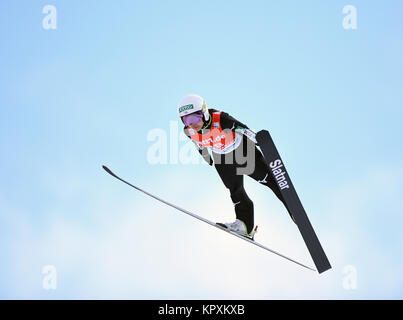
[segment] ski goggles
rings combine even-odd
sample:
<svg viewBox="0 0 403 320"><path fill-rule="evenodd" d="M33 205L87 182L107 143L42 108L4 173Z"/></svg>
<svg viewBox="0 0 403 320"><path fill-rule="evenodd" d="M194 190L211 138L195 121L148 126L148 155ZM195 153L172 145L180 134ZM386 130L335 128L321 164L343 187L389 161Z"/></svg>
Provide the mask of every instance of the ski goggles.
<svg viewBox="0 0 403 320"><path fill-rule="evenodd" d="M200 111L193 113L182 117L182 120L185 125L188 126L198 123L203 117L203 115L201 111Z"/></svg>

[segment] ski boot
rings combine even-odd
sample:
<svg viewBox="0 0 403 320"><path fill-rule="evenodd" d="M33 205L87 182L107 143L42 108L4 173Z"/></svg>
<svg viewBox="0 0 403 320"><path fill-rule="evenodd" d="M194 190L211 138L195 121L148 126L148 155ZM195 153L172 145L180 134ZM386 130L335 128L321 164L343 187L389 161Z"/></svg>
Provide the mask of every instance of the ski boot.
<svg viewBox="0 0 403 320"><path fill-rule="evenodd" d="M246 226L244 222L236 218L235 222L229 223L215 223L219 226L230 231L232 231L251 240L254 240L254 236L257 231L258 226L257 226L249 233L248 234Z"/></svg>

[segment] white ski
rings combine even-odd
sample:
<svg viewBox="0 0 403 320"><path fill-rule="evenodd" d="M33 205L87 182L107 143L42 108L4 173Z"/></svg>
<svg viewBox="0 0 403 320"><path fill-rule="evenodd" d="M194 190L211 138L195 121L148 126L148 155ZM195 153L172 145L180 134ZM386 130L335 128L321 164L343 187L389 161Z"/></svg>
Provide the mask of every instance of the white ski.
<svg viewBox="0 0 403 320"><path fill-rule="evenodd" d="M206 223L217 228L235 236L257 246L261 248L277 255L281 257L297 264L312 271L316 271L315 269L305 265L288 257L273 250L263 245L258 243L253 240L238 234L234 232L224 228L211 221L191 212L181 208L162 199L126 181L115 174L106 166L102 166L104 170L117 179L121 181L135 189L144 193L151 197L172 207L186 214Z"/></svg>

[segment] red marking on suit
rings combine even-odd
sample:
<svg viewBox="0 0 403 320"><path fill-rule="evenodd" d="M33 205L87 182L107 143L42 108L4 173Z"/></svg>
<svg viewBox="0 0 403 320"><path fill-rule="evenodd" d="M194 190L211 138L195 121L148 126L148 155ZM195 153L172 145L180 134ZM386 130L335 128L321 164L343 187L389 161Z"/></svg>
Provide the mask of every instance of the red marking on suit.
<svg viewBox="0 0 403 320"><path fill-rule="evenodd" d="M212 115L212 120L211 129L207 133L201 134L190 128L188 128L188 131L192 140L196 142L200 149L205 148L209 148L215 151L221 152L235 143L236 133L230 130L224 130L221 128L220 119L221 112L214 112Z"/></svg>

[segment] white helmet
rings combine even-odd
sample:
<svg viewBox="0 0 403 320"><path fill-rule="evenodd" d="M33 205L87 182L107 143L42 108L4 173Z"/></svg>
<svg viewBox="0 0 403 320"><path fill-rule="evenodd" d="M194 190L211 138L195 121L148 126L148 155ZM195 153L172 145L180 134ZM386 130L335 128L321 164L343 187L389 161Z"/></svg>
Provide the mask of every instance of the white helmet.
<svg viewBox="0 0 403 320"><path fill-rule="evenodd" d="M202 112L205 121L209 120L209 114L208 109L206 105L205 100L201 97L197 95L193 94L189 94L182 98L179 103L178 108L179 115L182 120L182 117L195 112L200 111Z"/></svg>

